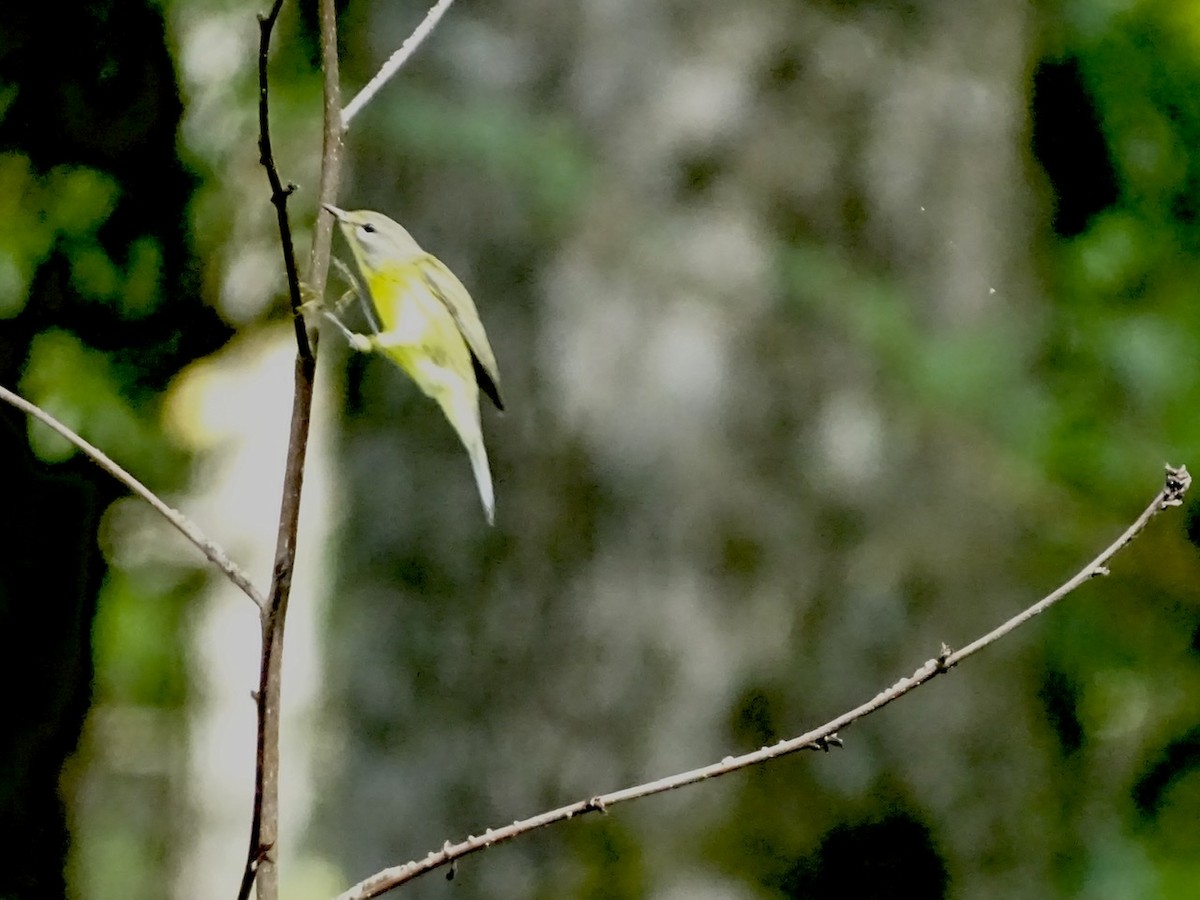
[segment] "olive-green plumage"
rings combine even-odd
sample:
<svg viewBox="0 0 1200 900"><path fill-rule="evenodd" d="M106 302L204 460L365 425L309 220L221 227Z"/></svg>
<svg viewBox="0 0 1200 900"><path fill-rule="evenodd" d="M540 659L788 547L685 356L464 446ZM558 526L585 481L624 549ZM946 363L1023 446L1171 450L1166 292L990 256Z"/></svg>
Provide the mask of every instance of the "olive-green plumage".
<svg viewBox="0 0 1200 900"><path fill-rule="evenodd" d="M468 452L488 522L494 521L494 493L481 427L478 396L480 388L499 409L503 409L495 358L471 297L457 277L435 257L424 251L401 225L381 213L363 210L349 212L325 205L338 221L360 271L380 328L375 335L349 335L358 348L380 351L400 366L428 396L436 400Z"/></svg>

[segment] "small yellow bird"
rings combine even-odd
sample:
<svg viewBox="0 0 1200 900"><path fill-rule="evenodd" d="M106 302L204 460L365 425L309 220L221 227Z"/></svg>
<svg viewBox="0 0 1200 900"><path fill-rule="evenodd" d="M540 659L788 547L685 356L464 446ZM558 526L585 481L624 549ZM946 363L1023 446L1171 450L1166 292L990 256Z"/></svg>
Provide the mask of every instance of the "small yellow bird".
<svg viewBox="0 0 1200 900"><path fill-rule="evenodd" d="M478 393L481 388L499 410L503 410L496 361L472 298L458 278L434 256L424 251L401 225L381 213L366 210L348 211L326 204L324 208L334 215L360 269L373 313L374 335L356 334L331 315L356 350L382 352L404 370L426 395L436 400L468 452L488 523L494 522L494 490L481 428Z"/></svg>

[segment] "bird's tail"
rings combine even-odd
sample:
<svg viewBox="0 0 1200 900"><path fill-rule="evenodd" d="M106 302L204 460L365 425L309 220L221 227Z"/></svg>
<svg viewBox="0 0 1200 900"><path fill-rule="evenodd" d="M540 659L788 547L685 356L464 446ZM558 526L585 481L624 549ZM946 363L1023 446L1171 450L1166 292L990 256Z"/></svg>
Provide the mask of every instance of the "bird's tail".
<svg viewBox="0 0 1200 900"><path fill-rule="evenodd" d="M494 490L485 446L483 442L481 432L475 442L466 445L488 525L494 525Z"/></svg>
<svg viewBox="0 0 1200 900"><path fill-rule="evenodd" d="M494 489L481 427L477 392L446 391L439 394L437 398L448 420L454 427L468 453L480 497L488 524L494 524Z"/></svg>

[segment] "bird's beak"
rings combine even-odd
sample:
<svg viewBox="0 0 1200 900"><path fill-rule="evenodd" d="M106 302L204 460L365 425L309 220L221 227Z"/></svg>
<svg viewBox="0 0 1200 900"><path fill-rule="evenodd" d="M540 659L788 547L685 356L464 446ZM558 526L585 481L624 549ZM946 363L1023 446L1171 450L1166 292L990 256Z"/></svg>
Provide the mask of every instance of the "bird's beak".
<svg viewBox="0 0 1200 900"><path fill-rule="evenodd" d="M340 221L345 221L348 214L347 212L335 206L325 203L327 204L322 204L324 208Z"/></svg>

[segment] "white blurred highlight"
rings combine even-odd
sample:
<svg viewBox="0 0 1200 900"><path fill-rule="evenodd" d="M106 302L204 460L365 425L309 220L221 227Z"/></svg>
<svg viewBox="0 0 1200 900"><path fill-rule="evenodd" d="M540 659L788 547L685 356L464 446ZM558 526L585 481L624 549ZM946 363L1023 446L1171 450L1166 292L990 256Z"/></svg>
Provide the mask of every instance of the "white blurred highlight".
<svg viewBox="0 0 1200 900"><path fill-rule="evenodd" d="M204 455L195 483L195 494L180 501L189 514L249 572L265 595L272 566L293 392L294 339L291 327L279 327L238 338L223 351L186 369L177 379L167 399L166 422L177 438ZM193 691L189 727L189 787L193 826L171 895L182 900L232 895L248 848L256 740L255 707L250 693L258 687L260 622L253 603L220 577L214 577L193 624ZM326 547L338 518L329 452L330 401L325 379L318 379L301 511L296 570L289 608L283 674L280 792L280 862L282 871L318 867L321 861L299 858L301 837L314 799L313 751L322 744L317 717L320 702L321 666L317 630L327 589ZM304 889L289 896L308 896Z"/></svg>

